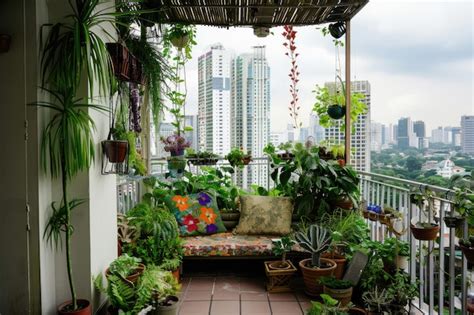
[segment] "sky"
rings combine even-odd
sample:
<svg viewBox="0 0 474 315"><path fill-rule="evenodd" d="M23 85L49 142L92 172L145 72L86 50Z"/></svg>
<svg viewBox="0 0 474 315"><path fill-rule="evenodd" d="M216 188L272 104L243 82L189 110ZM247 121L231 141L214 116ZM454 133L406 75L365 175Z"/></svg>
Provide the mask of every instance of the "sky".
<svg viewBox="0 0 474 315"><path fill-rule="evenodd" d="M397 122L400 117L410 117L414 120L425 120L428 136L431 130L439 126L460 126L460 115L474 115L474 0L457 1L453 0L438 1L388 0L371 0L352 20L351 44L352 48L352 80L368 80L371 85L371 120L388 124ZM263 38L254 37L252 28L236 28L226 29L200 26L197 30L197 44L193 50L193 58L186 63L187 95L186 114L197 114L198 85L197 60L212 44L219 43L236 54L250 52L253 45L266 45L266 55L271 71L271 131L283 131L291 121L288 111L288 105L290 101L288 73L290 69L290 63L283 45L282 28L272 28L273 35ZM303 127L308 125L310 113L315 100L313 91L316 84L321 85L328 81L334 81L336 52L331 38L323 36L316 26L295 28L297 32L296 44L299 54L298 61L301 74L299 83L301 112ZM340 51L340 59L344 62L344 50Z"/></svg>

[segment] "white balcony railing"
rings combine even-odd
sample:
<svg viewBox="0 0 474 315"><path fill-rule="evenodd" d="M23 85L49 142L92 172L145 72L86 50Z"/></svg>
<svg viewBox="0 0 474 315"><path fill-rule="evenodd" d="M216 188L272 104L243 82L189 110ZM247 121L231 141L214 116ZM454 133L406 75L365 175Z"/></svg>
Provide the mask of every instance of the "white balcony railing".
<svg viewBox="0 0 474 315"><path fill-rule="evenodd" d="M453 192L445 188L428 185L418 182L382 175L364 172L359 172L361 197L369 204L375 204L392 208L400 212L402 218L395 230L404 233L399 237L410 244L410 262L407 270L413 282L418 280L419 286L419 298L410 305L427 314L444 314L447 310L450 315L459 314L467 314L466 306L468 283L472 282L472 273L468 272L467 261L460 251L456 249L456 242L455 229L446 227L443 217L453 214L454 209L452 202ZM435 207L427 209L429 219L435 219L441 227L439 242L431 241L417 241L410 232L410 221L421 219L422 213L418 207L410 202L410 191L430 189L438 196L433 198ZM123 178L118 182L117 197L119 212L125 212L136 204L140 199L139 178ZM373 240L383 241L387 237L394 236L394 231L377 221L366 220ZM167 163L165 158L160 159L152 159L152 175L157 176L163 176L167 171ZM265 164L270 171L268 158L254 158L247 168L259 167ZM188 165L187 170L193 173L199 173L201 167ZM227 160L220 160L217 166L228 165ZM467 223L464 223L464 238L468 232ZM270 176L268 176L266 188L270 187Z"/></svg>

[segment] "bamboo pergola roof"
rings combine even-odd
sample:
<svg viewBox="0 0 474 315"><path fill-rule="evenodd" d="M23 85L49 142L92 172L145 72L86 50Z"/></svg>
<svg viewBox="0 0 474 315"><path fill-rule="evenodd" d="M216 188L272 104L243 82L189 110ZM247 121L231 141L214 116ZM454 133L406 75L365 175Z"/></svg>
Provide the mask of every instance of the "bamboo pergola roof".
<svg viewBox="0 0 474 315"><path fill-rule="evenodd" d="M350 20L355 15L367 4L369 0L153 0L155 6L160 8L160 23L178 23L227 27L236 26L264 26L269 27L273 26L290 25L298 26L324 24L329 22L344 21Z"/></svg>

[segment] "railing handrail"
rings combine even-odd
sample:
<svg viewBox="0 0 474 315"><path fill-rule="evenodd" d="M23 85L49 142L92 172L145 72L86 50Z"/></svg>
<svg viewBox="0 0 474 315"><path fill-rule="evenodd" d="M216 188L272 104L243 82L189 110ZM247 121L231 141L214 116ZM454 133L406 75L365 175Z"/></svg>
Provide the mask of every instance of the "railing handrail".
<svg viewBox="0 0 474 315"><path fill-rule="evenodd" d="M426 189L427 188L432 191L445 194L446 198L450 195L455 193L453 190L446 188L438 186L428 184L411 180L394 177L387 175L380 174L362 171L358 171L356 172L360 175L375 177L387 180L398 182L398 183L410 186L417 186L421 188L421 187Z"/></svg>

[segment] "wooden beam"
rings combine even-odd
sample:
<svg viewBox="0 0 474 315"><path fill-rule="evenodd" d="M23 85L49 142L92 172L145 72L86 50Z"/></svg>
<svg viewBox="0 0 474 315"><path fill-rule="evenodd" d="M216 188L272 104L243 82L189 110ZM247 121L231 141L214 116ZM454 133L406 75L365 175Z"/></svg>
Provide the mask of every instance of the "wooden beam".
<svg viewBox="0 0 474 315"><path fill-rule="evenodd" d="M345 127L345 158L346 164L350 164L351 156L351 114L350 116L351 108L351 60L351 33L350 20L346 20L345 49L345 77L346 93L345 98L346 102Z"/></svg>

